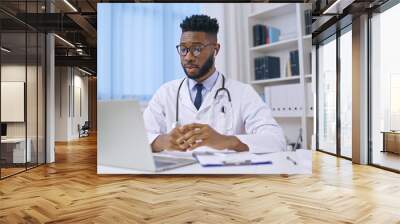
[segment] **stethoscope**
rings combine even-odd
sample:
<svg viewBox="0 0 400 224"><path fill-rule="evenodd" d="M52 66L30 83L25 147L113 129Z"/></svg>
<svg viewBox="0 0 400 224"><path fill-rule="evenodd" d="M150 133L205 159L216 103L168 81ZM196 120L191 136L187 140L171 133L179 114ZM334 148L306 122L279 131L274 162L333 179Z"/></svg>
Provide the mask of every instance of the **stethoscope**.
<svg viewBox="0 0 400 224"><path fill-rule="evenodd" d="M179 103L180 91L183 84L186 79L185 77L181 82L178 88L176 100L176 119L174 125L173 123L173 128L177 127L179 124ZM229 103L231 103L231 98L229 90L226 88L225 87L225 78L223 74L221 74L222 78L222 87L217 90L214 96L214 100L216 100L219 93L219 92L224 91L227 93ZM225 113L225 109L223 105L220 112ZM219 71L218 74L219 75L220 75Z"/></svg>

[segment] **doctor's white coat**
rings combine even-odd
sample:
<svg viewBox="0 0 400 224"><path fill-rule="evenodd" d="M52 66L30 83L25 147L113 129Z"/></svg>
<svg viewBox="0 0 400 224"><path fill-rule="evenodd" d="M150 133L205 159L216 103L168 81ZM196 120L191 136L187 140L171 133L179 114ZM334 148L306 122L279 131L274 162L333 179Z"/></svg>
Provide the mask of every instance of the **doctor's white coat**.
<svg viewBox="0 0 400 224"><path fill-rule="evenodd" d="M199 110L196 109L190 97L187 80L185 80L180 90L179 109L179 123L182 125L193 123L200 123L207 124L220 133L227 135L233 135L249 147L250 152L257 153L281 151L286 149L286 142L281 128L273 118L269 107L262 101L260 97L250 85L226 78L225 87L229 90L232 101L230 106L226 92L220 91L217 98L222 100L215 100L214 96L216 92L222 85L222 76L220 75L216 83L212 89L205 97ZM178 88L182 79L171 81L162 85L152 98L144 112L144 119L150 144L161 134L166 134L172 129L176 119L176 101ZM225 113L220 112L223 105L225 109Z"/></svg>

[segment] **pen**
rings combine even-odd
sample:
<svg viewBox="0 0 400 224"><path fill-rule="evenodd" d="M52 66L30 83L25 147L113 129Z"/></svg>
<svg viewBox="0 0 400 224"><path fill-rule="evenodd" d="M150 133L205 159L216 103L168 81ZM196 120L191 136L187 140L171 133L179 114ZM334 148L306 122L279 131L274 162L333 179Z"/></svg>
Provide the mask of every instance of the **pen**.
<svg viewBox="0 0 400 224"><path fill-rule="evenodd" d="M286 159L290 161L295 165L297 165L297 162L292 159L291 157L287 156Z"/></svg>
<svg viewBox="0 0 400 224"><path fill-rule="evenodd" d="M206 164L204 165L202 164L203 167L216 167L233 166L250 165L265 165L272 164L272 161L255 162L247 163L242 163L238 162L234 163L228 163L224 161L224 163L222 164Z"/></svg>

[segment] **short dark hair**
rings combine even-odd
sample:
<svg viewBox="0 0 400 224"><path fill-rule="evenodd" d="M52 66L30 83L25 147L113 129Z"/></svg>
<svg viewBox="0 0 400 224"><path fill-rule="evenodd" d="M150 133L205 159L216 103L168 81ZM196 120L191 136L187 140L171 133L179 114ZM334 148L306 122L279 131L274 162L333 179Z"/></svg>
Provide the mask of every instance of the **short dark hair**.
<svg viewBox="0 0 400 224"><path fill-rule="evenodd" d="M219 28L218 22L216 18L210 18L209 16L205 15L193 15L185 18L180 25L182 32L190 31L201 32L205 32L209 34L217 35Z"/></svg>

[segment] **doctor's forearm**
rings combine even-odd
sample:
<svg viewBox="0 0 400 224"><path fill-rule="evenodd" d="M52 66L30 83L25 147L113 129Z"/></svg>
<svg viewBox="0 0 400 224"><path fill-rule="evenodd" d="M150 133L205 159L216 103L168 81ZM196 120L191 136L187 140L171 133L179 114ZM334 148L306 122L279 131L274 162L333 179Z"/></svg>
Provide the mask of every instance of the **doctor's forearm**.
<svg viewBox="0 0 400 224"><path fill-rule="evenodd" d="M179 145L176 142L177 137L176 134L172 133L168 133L170 134L161 134L152 142L151 147L153 152L160 152L164 150L178 150L183 151L186 149L184 148L183 148Z"/></svg>
<svg viewBox="0 0 400 224"><path fill-rule="evenodd" d="M153 152L160 152L166 148L166 142L168 141L167 139L167 135L163 134L160 135L152 142L151 147Z"/></svg>
<svg viewBox="0 0 400 224"><path fill-rule="evenodd" d="M232 149L238 152L249 151L249 147L238 139L236 136L225 136L227 137L226 144L227 142L227 147L225 148Z"/></svg>

